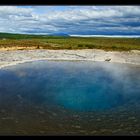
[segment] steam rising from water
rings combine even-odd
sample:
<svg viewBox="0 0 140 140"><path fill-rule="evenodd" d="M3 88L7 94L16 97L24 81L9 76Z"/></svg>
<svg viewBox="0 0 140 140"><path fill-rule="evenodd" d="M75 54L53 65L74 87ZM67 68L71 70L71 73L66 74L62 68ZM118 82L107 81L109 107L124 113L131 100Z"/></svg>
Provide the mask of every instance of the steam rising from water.
<svg viewBox="0 0 140 140"><path fill-rule="evenodd" d="M79 61L75 62L65 61L37 61L35 62L27 63L9 67L0 70L0 134L46 134L89 134L93 135L95 134L99 135L110 134L140 134L140 71L140 67L133 65L104 62L85 62Z"/></svg>
<svg viewBox="0 0 140 140"><path fill-rule="evenodd" d="M27 100L34 102L49 104L54 104L63 107L67 109L81 111L93 111L111 109L129 102L132 98L136 100L139 99L140 83L139 85L140 79L140 67L132 65L127 65L114 63L102 62L71 62L40 61L36 62L17 65L16 67L9 67L6 74L11 75L6 79L11 81L10 77L14 77L14 81L8 82L5 78L3 74L0 78L0 84L2 89L3 84L11 88L13 92L16 93L20 91L21 95ZM8 88L6 92L11 94ZM10 86L11 82L12 82L12 87ZM5 95L4 91L0 91L4 93Z"/></svg>

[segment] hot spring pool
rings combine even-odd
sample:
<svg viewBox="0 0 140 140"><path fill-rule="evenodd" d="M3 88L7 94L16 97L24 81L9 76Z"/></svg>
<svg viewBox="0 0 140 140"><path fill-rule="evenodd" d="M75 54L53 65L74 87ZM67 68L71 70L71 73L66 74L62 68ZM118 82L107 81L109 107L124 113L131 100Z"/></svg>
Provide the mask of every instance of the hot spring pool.
<svg viewBox="0 0 140 140"><path fill-rule="evenodd" d="M106 134L126 134L130 135L136 134L140 134L140 66L103 62L91 62L79 61L75 62L69 61L38 61L34 62L26 63L5 68L0 70L0 134L26 134L44 135L51 134L69 135L76 134L95 135L101 134L105 135Z"/></svg>

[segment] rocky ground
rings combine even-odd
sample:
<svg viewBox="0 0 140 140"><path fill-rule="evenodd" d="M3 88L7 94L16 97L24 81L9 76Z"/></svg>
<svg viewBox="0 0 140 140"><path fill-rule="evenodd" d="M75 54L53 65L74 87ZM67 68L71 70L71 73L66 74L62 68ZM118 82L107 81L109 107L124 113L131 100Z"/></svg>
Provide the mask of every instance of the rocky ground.
<svg viewBox="0 0 140 140"><path fill-rule="evenodd" d="M140 51L135 50L129 51L124 51L120 52L114 51L107 51L95 49L86 49L82 50L16 50L12 51L0 50L0 68L11 65L16 65L14 64L22 63L30 61L39 60L45 60L43 59L50 60L81 60L100 61L116 62L121 63L127 63L140 65Z"/></svg>

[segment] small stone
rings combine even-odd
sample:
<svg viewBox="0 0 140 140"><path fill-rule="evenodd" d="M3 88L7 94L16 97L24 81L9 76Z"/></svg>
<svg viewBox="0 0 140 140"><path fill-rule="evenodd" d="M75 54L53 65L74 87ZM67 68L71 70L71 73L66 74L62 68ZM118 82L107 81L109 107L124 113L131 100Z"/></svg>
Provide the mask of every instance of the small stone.
<svg viewBox="0 0 140 140"><path fill-rule="evenodd" d="M125 125L121 124L120 123L120 127L123 127Z"/></svg>
<svg viewBox="0 0 140 140"><path fill-rule="evenodd" d="M137 119L134 117L129 117L128 119L133 120Z"/></svg>
<svg viewBox="0 0 140 140"><path fill-rule="evenodd" d="M79 118L79 116L77 115L73 115L74 118Z"/></svg>
<svg viewBox="0 0 140 140"><path fill-rule="evenodd" d="M16 120L15 122L17 123L20 122Z"/></svg>
<svg viewBox="0 0 140 140"><path fill-rule="evenodd" d="M100 117L99 119L98 117L97 121L101 121Z"/></svg>
<svg viewBox="0 0 140 140"><path fill-rule="evenodd" d="M44 114L44 112L42 111L37 111L41 114Z"/></svg>
<svg viewBox="0 0 140 140"><path fill-rule="evenodd" d="M86 132L85 130L79 130L79 132L83 133L87 133Z"/></svg>
<svg viewBox="0 0 140 140"><path fill-rule="evenodd" d="M38 131L42 134L44 134L46 132L44 131Z"/></svg>
<svg viewBox="0 0 140 140"><path fill-rule="evenodd" d="M99 132L95 130L94 130L90 133L94 133L92 134Z"/></svg>
<svg viewBox="0 0 140 140"><path fill-rule="evenodd" d="M6 111L3 109L0 111L3 113Z"/></svg>
<svg viewBox="0 0 140 140"><path fill-rule="evenodd" d="M45 123L47 121L45 120L41 120L41 123Z"/></svg>
<svg viewBox="0 0 140 140"><path fill-rule="evenodd" d="M52 113L53 116L57 116L57 114L56 113Z"/></svg>
<svg viewBox="0 0 140 140"><path fill-rule="evenodd" d="M99 131L103 132L106 132L106 129L102 129Z"/></svg>
<svg viewBox="0 0 140 140"><path fill-rule="evenodd" d="M77 125L76 124L75 128L81 128L81 126Z"/></svg>
<svg viewBox="0 0 140 140"><path fill-rule="evenodd" d="M112 61L110 60L112 59L109 58L105 59L105 61Z"/></svg>

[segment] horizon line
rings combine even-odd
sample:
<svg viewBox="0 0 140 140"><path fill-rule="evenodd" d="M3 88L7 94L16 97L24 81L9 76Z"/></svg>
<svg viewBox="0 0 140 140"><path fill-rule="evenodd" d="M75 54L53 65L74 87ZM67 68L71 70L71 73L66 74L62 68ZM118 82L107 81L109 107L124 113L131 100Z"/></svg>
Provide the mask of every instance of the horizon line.
<svg viewBox="0 0 140 140"><path fill-rule="evenodd" d="M63 34L65 34L71 37L113 37L111 38L116 37L120 38L118 37L122 38L120 37L130 38L140 38L140 35L116 35L118 34L114 35L101 35L103 34L99 35L97 35L93 34L95 35L91 35L85 34L87 35L83 34L85 35L79 34L74 34L62 33ZM42 35L51 36L49 35L54 36L55 36L55 34L58 36L64 36L62 35L61 34L61 32L60 35L59 34L59 33L19 33L7 32L0 32L1 33L16 34L27 35L25 34L30 35Z"/></svg>
<svg viewBox="0 0 140 140"><path fill-rule="evenodd" d="M137 38L138 37L139 39L140 35L77 35L73 34L68 36L75 37L113 37L111 38L115 37L119 37L117 38L121 37L130 38L135 38L133 37Z"/></svg>

